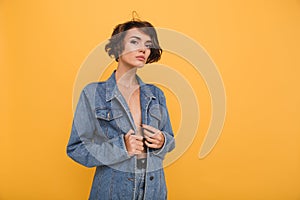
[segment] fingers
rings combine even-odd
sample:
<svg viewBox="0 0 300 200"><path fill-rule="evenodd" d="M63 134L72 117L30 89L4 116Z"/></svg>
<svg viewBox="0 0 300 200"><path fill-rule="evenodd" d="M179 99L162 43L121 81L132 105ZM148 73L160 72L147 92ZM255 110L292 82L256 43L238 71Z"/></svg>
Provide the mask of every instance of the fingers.
<svg viewBox="0 0 300 200"><path fill-rule="evenodd" d="M149 143L147 139L145 142L146 146L148 146L150 148L154 148L154 149L158 148L158 145L153 143Z"/></svg>
<svg viewBox="0 0 300 200"><path fill-rule="evenodd" d="M129 137L130 135L134 134L134 131L131 129L126 133L125 138L125 139Z"/></svg>
<svg viewBox="0 0 300 200"><path fill-rule="evenodd" d="M159 131L159 130L151 126L144 124L142 124L142 129L143 127L145 131L146 129L149 133L149 131L153 133L151 134L153 134Z"/></svg>
<svg viewBox="0 0 300 200"><path fill-rule="evenodd" d="M142 126L144 129L144 136L146 140L145 143L148 147L153 148L161 148L163 145L165 140L164 136L161 132L161 131L151 126L143 124Z"/></svg>
<svg viewBox="0 0 300 200"><path fill-rule="evenodd" d="M125 141L126 148L129 155L132 156L134 155L143 153L144 148L143 145L143 138L142 136L134 135L134 131L133 130L129 130L124 137Z"/></svg>
<svg viewBox="0 0 300 200"><path fill-rule="evenodd" d="M145 140L143 144L143 137L139 135L135 135L133 130L129 130L126 134L124 138L125 139L125 143L128 153L130 156L139 154L144 153L144 144L150 148L158 149L162 147L165 141L164 135L163 135L161 131L153 127L148 125L142 124L143 131Z"/></svg>
<svg viewBox="0 0 300 200"><path fill-rule="evenodd" d="M131 138L133 139L134 137L134 139L142 141L143 139L143 137L138 135L135 135L134 131L131 129L126 133L125 138L125 139L130 137Z"/></svg>
<svg viewBox="0 0 300 200"><path fill-rule="evenodd" d="M160 140L163 136L160 130L157 129L151 126L147 125L144 125L143 123L142 128L144 128L143 132L145 137L153 138L156 139Z"/></svg>
<svg viewBox="0 0 300 200"><path fill-rule="evenodd" d="M161 138L157 138L145 137L146 139L145 143L149 148L153 148L158 149L162 147L164 143L164 137L162 136Z"/></svg>

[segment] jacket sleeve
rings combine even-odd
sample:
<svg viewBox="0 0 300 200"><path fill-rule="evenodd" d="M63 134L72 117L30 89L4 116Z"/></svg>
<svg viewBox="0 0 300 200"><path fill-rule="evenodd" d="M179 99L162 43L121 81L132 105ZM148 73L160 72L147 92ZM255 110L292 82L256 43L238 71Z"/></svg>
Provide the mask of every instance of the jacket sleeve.
<svg viewBox="0 0 300 200"><path fill-rule="evenodd" d="M105 134L99 134L102 130L92 110L89 98L88 99L87 93L84 88L81 94L77 105L75 114L73 120L71 135L67 147L67 153L70 158L79 163L87 167L91 167L105 165L110 165L118 163L130 158L130 156L128 155L124 141L123 134L117 137L109 140L103 136Z"/></svg>
<svg viewBox="0 0 300 200"><path fill-rule="evenodd" d="M162 159L164 159L165 155L169 152L173 150L175 147L175 141L173 132L170 120L169 113L167 108L166 101L165 97L162 91L159 90L159 97L158 95L160 106L161 106L163 111L162 112L165 117L162 117L164 122L164 123L160 131L161 131L164 136L165 140L165 141L162 147L161 148L154 151L153 152L154 155L159 157Z"/></svg>

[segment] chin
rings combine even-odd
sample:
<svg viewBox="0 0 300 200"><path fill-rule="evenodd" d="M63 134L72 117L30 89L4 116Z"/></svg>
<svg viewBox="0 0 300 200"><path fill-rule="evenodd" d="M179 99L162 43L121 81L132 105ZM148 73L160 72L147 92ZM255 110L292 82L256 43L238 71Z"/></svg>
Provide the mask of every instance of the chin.
<svg viewBox="0 0 300 200"><path fill-rule="evenodd" d="M137 68L142 68L146 65L144 64L142 65L137 66Z"/></svg>
<svg viewBox="0 0 300 200"><path fill-rule="evenodd" d="M144 67L145 63L143 62L138 62L140 63L136 63L134 66L138 68L140 68Z"/></svg>

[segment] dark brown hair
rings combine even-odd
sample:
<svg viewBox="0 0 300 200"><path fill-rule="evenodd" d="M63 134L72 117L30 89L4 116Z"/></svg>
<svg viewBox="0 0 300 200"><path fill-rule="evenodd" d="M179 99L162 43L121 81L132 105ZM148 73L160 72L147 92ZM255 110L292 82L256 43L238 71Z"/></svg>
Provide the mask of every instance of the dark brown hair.
<svg viewBox="0 0 300 200"><path fill-rule="evenodd" d="M105 49L109 56L113 56L118 63L118 61L119 57L123 51L124 49L123 41L128 30L134 28L139 28L139 30L151 37L152 44L150 48L151 52L146 62L147 63L152 63L157 61L161 58L162 50L160 46L158 41L157 34L152 24L146 21L142 21L138 20L134 20L130 21L117 25L114 29L111 37L108 44L106 44Z"/></svg>

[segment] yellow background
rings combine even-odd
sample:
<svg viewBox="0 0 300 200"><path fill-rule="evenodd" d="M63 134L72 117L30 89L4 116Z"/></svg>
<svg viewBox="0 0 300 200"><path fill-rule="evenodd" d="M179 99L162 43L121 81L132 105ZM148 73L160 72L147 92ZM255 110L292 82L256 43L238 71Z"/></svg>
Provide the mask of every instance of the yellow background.
<svg viewBox="0 0 300 200"><path fill-rule="evenodd" d="M107 39L116 24L131 19L131 11L136 10L142 19L148 20L156 26L177 30L191 37L206 49L220 70L226 88L227 100L227 114L224 128L219 141L211 153L203 160L198 159L199 150L207 129L210 115L209 96L205 88L201 78L190 74L186 74L197 90L201 111L201 120L197 136L191 146L180 159L165 169L170 199L272 199L284 200L300 199L300 97L299 92L300 76L300 0L258 0L246 1L230 0L226 1L216 0L206 1L190 0L169 2L160 0L144 1L65 1L1 0L0 5L0 89L1 93L0 160L0 200L29 199L87 199L91 185L94 169L88 169L73 162L66 156L65 148L69 138L73 112L72 107L73 84L80 66L90 51L98 44ZM161 62L178 69L182 61L175 62L171 55L167 55ZM177 122L179 117L173 112L172 121ZM173 109L172 101L168 100L168 105ZM173 94L167 92L167 98Z"/></svg>

